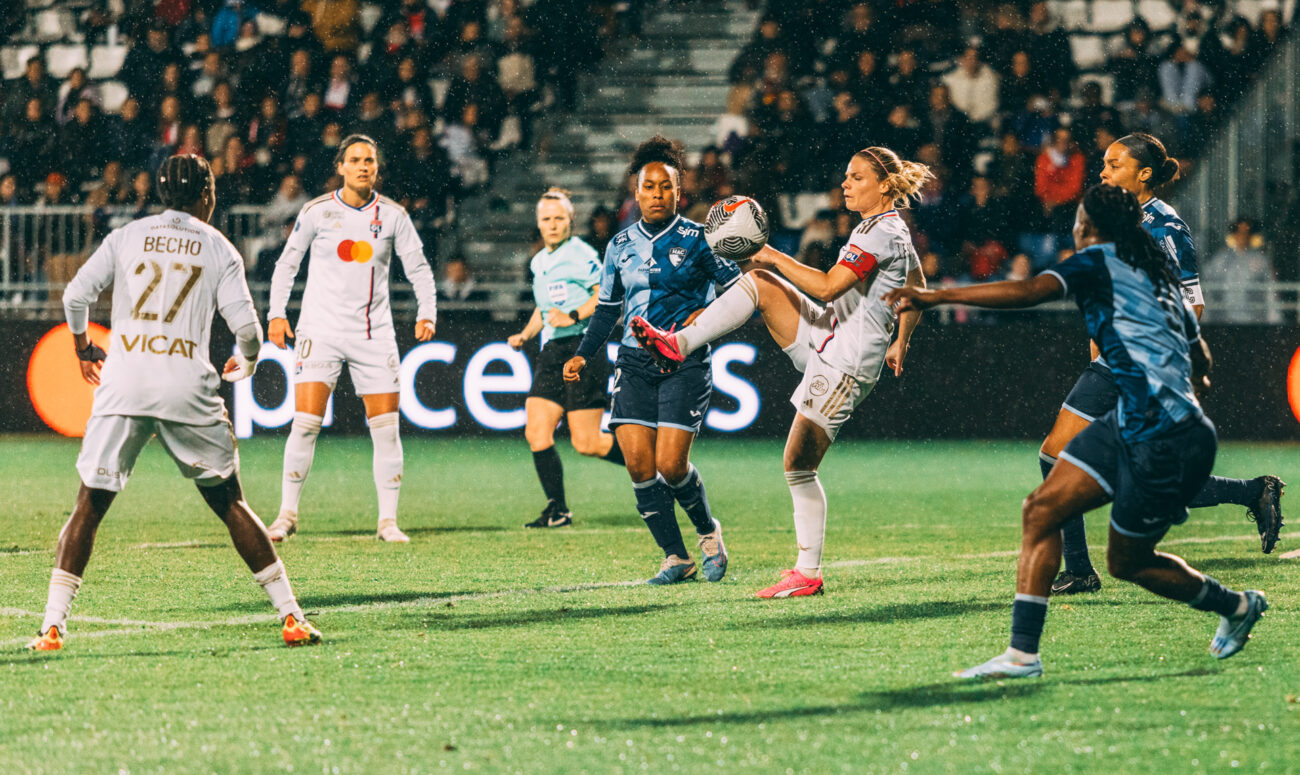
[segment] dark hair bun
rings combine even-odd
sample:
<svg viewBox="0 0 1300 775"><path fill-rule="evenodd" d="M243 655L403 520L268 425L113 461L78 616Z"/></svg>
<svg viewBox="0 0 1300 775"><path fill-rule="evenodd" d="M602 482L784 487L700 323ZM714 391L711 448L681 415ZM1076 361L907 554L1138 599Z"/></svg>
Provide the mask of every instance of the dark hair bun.
<svg viewBox="0 0 1300 775"><path fill-rule="evenodd" d="M1180 170L1179 162L1175 158L1167 157L1160 165L1157 175L1161 184L1169 182L1178 178Z"/></svg>
<svg viewBox="0 0 1300 775"><path fill-rule="evenodd" d="M628 170L628 175L637 175L648 164L658 162L674 168L679 176L685 170L685 150L681 143L667 138L661 135L657 135L642 143L636 150Z"/></svg>

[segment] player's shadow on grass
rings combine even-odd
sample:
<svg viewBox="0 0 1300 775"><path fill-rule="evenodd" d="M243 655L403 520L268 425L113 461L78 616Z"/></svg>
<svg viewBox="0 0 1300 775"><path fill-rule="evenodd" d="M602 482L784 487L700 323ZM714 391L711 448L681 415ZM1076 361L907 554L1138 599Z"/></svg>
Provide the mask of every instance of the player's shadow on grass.
<svg viewBox="0 0 1300 775"><path fill-rule="evenodd" d="M480 590L459 590L457 591L427 592L414 591L367 594L353 592L330 595L308 594L301 599L304 610L309 616L321 609L352 605L369 605L387 603L407 603L413 601L427 599L432 603L444 599L480 593ZM251 599L246 601L207 607L213 611L246 611L252 613L264 613L266 609L266 599ZM323 611L326 615L332 611Z"/></svg>
<svg viewBox="0 0 1300 775"><path fill-rule="evenodd" d="M494 525L458 525L454 526L404 527L401 529L409 536L435 535L439 534L483 532L503 532L511 528ZM374 537L374 529L337 529L335 530L313 530L310 535L336 536Z"/></svg>
<svg viewBox="0 0 1300 775"><path fill-rule="evenodd" d="M224 646L220 648L204 649L185 649L144 651L140 650L83 652L41 653L29 653L17 656L0 658L0 666L48 665L57 660L72 660L79 662L87 660L109 659L162 658L177 658L189 660L207 658L225 658L259 651L284 650L285 646L278 644L254 644L246 646Z"/></svg>
<svg viewBox="0 0 1300 775"><path fill-rule="evenodd" d="M893 604L811 615L789 609L792 615L779 618L775 616L745 625L745 627L767 629L774 627L803 627L820 624L884 624L904 621L942 618L982 612L1009 610L1006 600L990 601L968 600L964 601L933 601L905 604ZM754 605L771 605L766 601L755 601Z"/></svg>
<svg viewBox="0 0 1300 775"><path fill-rule="evenodd" d="M433 631L450 631L524 627L614 617L635 616L678 607L666 603L641 605L592 607L574 609L567 607L539 609L514 613L485 615L460 615L435 611L408 615L407 620L409 625L418 621L420 626Z"/></svg>
<svg viewBox="0 0 1300 775"><path fill-rule="evenodd" d="M1274 558L1262 554L1246 557L1225 557L1206 559L1199 559L1195 561L1195 567L1199 569L1220 572L1238 570L1258 570L1269 565L1275 565Z"/></svg>

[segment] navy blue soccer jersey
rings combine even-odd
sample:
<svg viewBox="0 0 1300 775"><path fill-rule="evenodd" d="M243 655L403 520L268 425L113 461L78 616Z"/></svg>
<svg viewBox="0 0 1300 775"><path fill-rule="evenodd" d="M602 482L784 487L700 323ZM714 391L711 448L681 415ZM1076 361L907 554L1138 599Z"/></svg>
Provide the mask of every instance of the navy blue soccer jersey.
<svg viewBox="0 0 1300 775"><path fill-rule="evenodd" d="M640 315L658 329L669 330L683 326L690 314L708 305L715 297L715 284L727 287L738 279L742 273L734 262L714 256L705 239L702 224L677 216L663 230L652 236L640 221L618 233L607 247L600 281L599 304L603 306L613 305L621 308L625 319ZM630 330L625 329L622 344L636 350L638 345Z"/></svg>
<svg viewBox="0 0 1300 775"><path fill-rule="evenodd" d="M1200 284L1196 250L1188 227L1171 206L1156 197L1152 198L1142 205L1142 226L1155 240L1167 257L1176 265L1184 296L1191 305L1204 305L1204 298Z"/></svg>
<svg viewBox="0 0 1300 775"><path fill-rule="evenodd" d="M1197 319L1176 289L1155 285L1145 272L1118 258L1113 243L1103 243L1086 248L1044 272L1056 276L1084 314L1087 330L1113 373L1119 395L1120 432L1126 441L1140 441L1152 438L1185 421L1204 416L1192 388L1188 342L1200 339Z"/></svg>

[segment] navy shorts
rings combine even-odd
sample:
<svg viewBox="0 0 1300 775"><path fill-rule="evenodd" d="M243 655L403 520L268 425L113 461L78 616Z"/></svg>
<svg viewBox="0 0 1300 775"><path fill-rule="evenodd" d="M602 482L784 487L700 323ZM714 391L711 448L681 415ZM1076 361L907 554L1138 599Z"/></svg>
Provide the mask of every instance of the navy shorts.
<svg viewBox="0 0 1300 775"><path fill-rule="evenodd" d="M620 349L615 365L614 385L612 389L613 402L609 424L611 428L624 424L633 424L651 427L671 427L698 433L710 401L712 385L710 363L702 357L708 349L691 354L674 372L664 374L644 350L625 346Z"/></svg>
<svg viewBox="0 0 1300 775"><path fill-rule="evenodd" d="M1084 370L1062 404L1062 408L1090 422L1097 420L1117 406L1118 400L1118 390L1111 370L1097 361L1092 361Z"/></svg>
<svg viewBox="0 0 1300 775"><path fill-rule="evenodd" d="M563 377L563 365L575 355L581 336L570 336L548 341L540 351L535 367L529 397L538 397L561 405L566 412L589 409L605 409L608 405L607 391L610 372L610 365L603 352L588 361L577 382L564 382Z"/></svg>
<svg viewBox="0 0 1300 775"><path fill-rule="evenodd" d="M1188 516L1187 505L1205 484L1212 470L1217 450L1217 433L1208 418L1189 419L1154 439L1126 443L1120 435L1117 411L1111 411L1090 425L1069 442L1060 457L1088 473L1105 490L1112 502L1111 525L1118 533L1135 538L1160 538L1171 526L1184 522Z"/></svg>

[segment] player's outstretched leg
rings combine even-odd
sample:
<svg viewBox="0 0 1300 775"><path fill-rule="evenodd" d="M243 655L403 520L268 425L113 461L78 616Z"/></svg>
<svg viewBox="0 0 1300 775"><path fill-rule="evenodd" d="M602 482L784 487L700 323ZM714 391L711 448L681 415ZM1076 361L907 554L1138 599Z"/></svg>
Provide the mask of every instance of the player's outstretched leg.
<svg viewBox="0 0 1300 775"><path fill-rule="evenodd" d="M728 558L722 538L721 524L712 516L702 478L694 465L689 463L686 476L675 482L669 482L674 498L687 514L696 530L702 557L702 569L706 581L715 582L722 580L726 573Z"/></svg>
<svg viewBox="0 0 1300 775"><path fill-rule="evenodd" d="M1249 518L1256 523L1263 553L1271 553L1277 542L1280 530L1284 523L1280 503L1285 484L1278 476L1267 475L1247 480L1212 476L1188 505L1192 508L1209 507L1222 504L1230 504L1246 506Z"/></svg>
<svg viewBox="0 0 1300 775"><path fill-rule="evenodd" d="M306 618L294 595L282 561L278 557L266 529L243 499L242 490L237 475L212 486L199 485L199 490L207 504L226 526L238 553L252 572L255 581L266 591L282 622L282 636L287 646L294 646L319 643L322 635Z"/></svg>
<svg viewBox="0 0 1300 775"><path fill-rule="evenodd" d="M396 519L404 462L403 451L399 434L399 412L393 411L369 417L368 421L373 445L373 473L378 499L377 537L380 541L406 543L410 540L397 526Z"/></svg>
<svg viewBox="0 0 1300 775"><path fill-rule="evenodd" d="M29 650L42 651L53 651L62 649L67 630L66 623L72 604L82 583L82 576L92 553L96 531L117 493L106 490L89 488L82 484L73 511L60 533L55 564L49 586L44 618L37 637L26 645Z"/></svg>
<svg viewBox="0 0 1300 775"><path fill-rule="evenodd" d="M1112 525L1107 559L1111 575L1137 584L1162 597L1186 603L1194 609L1220 614L1221 620L1210 647L1211 654L1220 660L1231 656L1243 648L1253 627L1268 607L1264 594L1254 590L1239 592L1227 588L1214 578L1196 571L1177 555L1154 551L1159 538L1133 538L1120 533Z"/></svg>
<svg viewBox="0 0 1300 775"><path fill-rule="evenodd" d="M312 467L316 443L321 430L323 420L322 416L305 412L296 412L290 428L290 433L285 445L281 504L278 516L268 529L270 540L280 542L297 532L299 504L303 487Z"/></svg>

